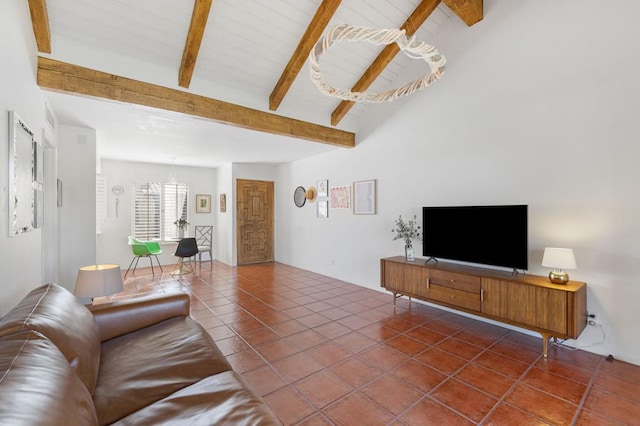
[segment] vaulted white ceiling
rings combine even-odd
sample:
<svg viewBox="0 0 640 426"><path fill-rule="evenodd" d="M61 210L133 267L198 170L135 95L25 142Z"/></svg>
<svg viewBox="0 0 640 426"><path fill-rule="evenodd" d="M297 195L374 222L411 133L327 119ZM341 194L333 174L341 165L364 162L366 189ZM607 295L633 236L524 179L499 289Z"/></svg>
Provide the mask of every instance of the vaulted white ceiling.
<svg viewBox="0 0 640 426"><path fill-rule="evenodd" d="M52 52L42 56L115 75L179 90L282 116L331 127L331 116L341 100L321 94L311 82L306 62L275 112L269 110L269 97L322 1L316 0L213 0L190 83L187 88L178 86L178 75L194 9L194 1L172 0L46 0ZM47 97L60 123L92 127L97 130L100 156L107 158L166 163L174 156L180 164L215 167L228 162L282 163L340 148L334 146L239 128L184 114L136 105L63 93L47 92ZM342 23L375 28L400 28L419 5L421 0L342 0L327 27ZM323 75L335 87L351 88L384 48L367 43L342 42L330 49L322 58ZM461 19L441 2L415 33L416 39L428 42L454 19ZM382 91L406 82L397 80L412 59L400 53L384 69L368 90ZM359 121L374 105L357 103L346 114L335 128L357 133ZM448 4L468 1L450 0Z"/></svg>

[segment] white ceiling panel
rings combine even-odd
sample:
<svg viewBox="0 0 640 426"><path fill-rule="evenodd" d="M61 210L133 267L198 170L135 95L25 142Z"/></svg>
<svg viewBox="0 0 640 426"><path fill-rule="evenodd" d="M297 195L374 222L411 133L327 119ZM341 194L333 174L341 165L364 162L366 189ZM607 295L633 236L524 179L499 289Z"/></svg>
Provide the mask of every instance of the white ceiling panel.
<svg viewBox="0 0 640 426"><path fill-rule="evenodd" d="M213 0L189 91L252 108L268 111L269 96L321 2L317 0ZM297 156L313 155L334 148L311 142L261 134L172 113L61 94L51 94L49 98L62 123L84 123L99 130L102 155L108 158L122 157L121 152L128 151L128 158L137 159L138 151L147 159L165 163L170 156L181 157L162 141L164 132L180 142L184 153L206 149L221 155L193 155L193 164L219 164L222 158L239 162L263 159L269 163L286 161ZM151 74L146 81L175 81L175 87L194 2L183 0L47 0L53 50L50 56L56 60L56 42L66 46L80 45L84 48L75 62L65 49L65 60L91 67L87 51L97 58L120 57L117 69L135 68L125 75L139 75L143 69L167 70L163 78ZM421 0L343 0L329 25L346 24L379 28L399 28L419 4ZM367 43L339 42L320 58L324 79L332 86L349 89L384 48ZM339 99L321 94L310 80L306 62L275 114L329 126L332 111L341 103ZM452 19L459 19L445 5L440 5L416 33L416 38L428 42ZM379 92L390 89L411 60L401 53L389 65L368 90ZM355 104L337 127L344 130L357 131L359 118L376 105ZM246 140L251 133L259 140L285 139L287 154L264 143L250 145ZM157 157L148 155L149 138L168 152ZM239 150L242 156L230 155L233 149ZM280 152L280 160L274 157L273 151ZM150 65L140 68L141 61Z"/></svg>

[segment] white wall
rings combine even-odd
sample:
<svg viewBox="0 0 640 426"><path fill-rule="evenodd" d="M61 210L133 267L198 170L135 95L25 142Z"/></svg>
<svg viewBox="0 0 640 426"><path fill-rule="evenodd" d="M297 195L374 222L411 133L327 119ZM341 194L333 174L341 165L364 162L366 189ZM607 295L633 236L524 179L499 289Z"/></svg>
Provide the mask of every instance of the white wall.
<svg viewBox="0 0 640 426"><path fill-rule="evenodd" d="M31 27L28 5L26 1L1 1L0 6L0 26L2 33L0 40L0 122L0 136L3 142L0 151L0 209L2 213L0 221L0 268L3 272L3 283L0 287L0 317L4 314L33 288L41 284L43 279L42 242L42 228L16 236L9 237L8 198L8 144L8 110L16 111L34 133L36 140L42 143L42 130L44 126L44 97L35 83L36 55L35 42Z"/></svg>
<svg viewBox="0 0 640 426"><path fill-rule="evenodd" d="M74 291L78 268L96 263L96 235L95 231L96 219L96 177L95 173L96 157L96 130L88 128L69 126L60 126L59 131L58 161L61 166L58 171L58 177L62 182L62 205L59 209L60 253L59 284L71 291Z"/></svg>
<svg viewBox="0 0 640 426"><path fill-rule="evenodd" d="M228 265L235 265L235 202L235 187L233 179L233 165L230 163L216 169L217 194L225 194L226 200L226 212L220 212L219 196L216 201L212 201L212 206L214 206L218 226L215 233L216 237L214 248L217 254L217 259L222 262Z"/></svg>
<svg viewBox="0 0 640 426"><path fill-rule="evenodd" d="M109 160L103 159L101 163L101 175L107 179L107 214L102 233L98 235L98 262L103 263L118 263L125 272L131 261L133 256L126 238L132 233L131 224L131 199L133 182L138 180L166 182L171 171L176 173L178 182L189 184L189 197L188 210L189 220L188 235L194 235L194 225L214 225L214 239L217 227L215 209L217 196L215 168L189 167ZM158 256L161 264L171 266L176 263L176 259L173 255L177 246L175 242L162 243L163 254ZM195 200L196 194L210 194L212 199L212 206L211 213L195 213ZM124 186L124 193L118 197L111 192L111 188L116 185ZM138 267L150 267L149 263L145 258L139 262ZM117 218L115 208L117 197L119 201ZM213 246L213 259L217 256L216 246Z"/></svg>
<svg viewBox="0 0 640 426"><path fill-rule="evenodd" d="M627 0L603 9L602 2L570 0L562 2L547 0L510 1L484 0L485 19L469 29L455 19L448 30L432 41L448 60L445 78L422 92L391 104L372 106L367 128L359 132L357 146L279 167L278 224L288 223L277 232L277 260L372 288L379 288L379 258L402 254L402 243L392 240L393 221L399 215L419 215L423 205L529 204L529 272L545 276L549 271L539 265L545 246L573 247L580 268L570 273L573 279L588 282L588 309L598 313L608 336L602 345L600 330L589 326L575 344L596 352L640 364L640 340L635 315L640 296L637 280L640 275L640 168L636 167L640 152L640 122L636 116L640 108L640 48L631 41L640 39L640 29L634 20L640 13L640 3ZM362 179L377 179L378 213L374 216L356 216L349 211L331 210L329 219L316 219L315 203L297 209L291 199L294 187L314 185L318 179L329 179L330 186L347 185Z"/></svg>

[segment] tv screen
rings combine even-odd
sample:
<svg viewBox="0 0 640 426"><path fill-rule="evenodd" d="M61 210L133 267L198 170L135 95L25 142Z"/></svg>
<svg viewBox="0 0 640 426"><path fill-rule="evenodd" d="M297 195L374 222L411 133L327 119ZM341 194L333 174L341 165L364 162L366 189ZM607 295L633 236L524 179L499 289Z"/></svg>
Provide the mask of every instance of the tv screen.
<svg viewBox="0 0 640 426"><path fill-rule="evenodd" d="M441 207L423 207L423 256L446 259L524 270L528 269L528 224L527 205L502 205L500 206L463 206Z"/></svg>

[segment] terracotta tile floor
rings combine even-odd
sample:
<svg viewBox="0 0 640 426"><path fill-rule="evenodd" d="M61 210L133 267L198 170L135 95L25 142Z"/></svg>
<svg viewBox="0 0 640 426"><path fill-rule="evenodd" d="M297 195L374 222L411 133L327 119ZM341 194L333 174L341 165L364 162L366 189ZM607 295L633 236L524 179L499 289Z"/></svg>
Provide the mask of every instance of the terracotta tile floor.
<svg viewBox="0 0 640 426"><path fill-rule="evenodd" d="M416 303L401 299L394 312L391 294L365 288L278 263L233 267L215 262L211 271L206 263L199 278L189 275L177 281L167 274L151 278L150 270L140 269L126 281L123 296L181 288L192 296L192 317L206 328L234 368L271 407L284 424L335 425L448 425L467 424L508 425L549 424L605 425L640 424L640 367L586 352L551 346L548 360L541 357L541 339Z"/></svg>

